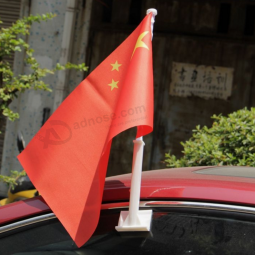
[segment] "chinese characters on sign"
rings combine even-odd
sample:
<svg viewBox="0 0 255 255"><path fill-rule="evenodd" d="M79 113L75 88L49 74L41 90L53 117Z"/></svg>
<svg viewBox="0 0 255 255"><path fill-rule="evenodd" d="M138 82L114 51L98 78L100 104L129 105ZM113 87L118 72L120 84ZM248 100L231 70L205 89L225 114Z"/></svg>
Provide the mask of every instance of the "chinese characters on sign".
<svg viewBox="0 0 255 255"><path fill-rule="evenodd" d="M194 64L190 64L173 62L172 71L172 80L170 86L170 95L177 96L185 97L192 96L196 96L201 97L207 99L211 98L226 99L231 95L232 89L233 75L234 69L230 68L213 66L204 66L202 65L198 66Z"/></svg>

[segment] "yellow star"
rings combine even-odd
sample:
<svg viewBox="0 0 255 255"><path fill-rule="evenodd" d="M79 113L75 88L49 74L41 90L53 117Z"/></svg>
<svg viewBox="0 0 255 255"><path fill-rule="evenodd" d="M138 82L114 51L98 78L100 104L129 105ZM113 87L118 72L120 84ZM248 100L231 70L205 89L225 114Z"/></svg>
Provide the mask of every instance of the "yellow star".
<svg viewBox="0 0 255 255"><path fill-rule="evenodd" d="M107 84L111 87L111 92L115 87L117 90L118 86L117 85L119 81L114 81L113 78L111 84Z"/></svg>
<svg viewBox="0 0 255 255"><path fill-rule="evenodd" d="M140 34L138 38L133 52L131 58L132 58L137 48L141 47L145 48L149 50L148 46L142 41L142 40L147 33L149 33L149 31L147 31L143 32L142 34Z"/></svg>
<svg viewBox="0 0 255 255"><path fill-rule="evenodd" d="M111 64L112 68L111 72L112 71L115 70L119 71L119 67L123 64L119 64L117 60L114 64Z"/></svg>

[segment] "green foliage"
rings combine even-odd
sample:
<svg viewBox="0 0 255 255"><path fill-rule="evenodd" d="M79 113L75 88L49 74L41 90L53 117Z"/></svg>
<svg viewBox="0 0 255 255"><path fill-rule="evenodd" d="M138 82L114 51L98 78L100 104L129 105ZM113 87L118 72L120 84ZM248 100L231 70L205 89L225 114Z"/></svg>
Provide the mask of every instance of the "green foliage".
<svg viewBox="0 0 255 255"><path fill-rule="evenodd" d="M18 177L23 176L27 175L26 174L25 171L20 172L16 171L11 171L11 175L10 176L6 176L0 175L0 181L2 181L6 183L9 187L14 188L15 185L17 185L16 181Z"/></svg>
<svg viewBox="0 0 255 255"><path fill-rule="evenodd" d="M184 156L179 159L175 156L168 153L165 154L165 162L168 167L204 166L215 165L226 165L249 166L255 167L255 108L251 108L251 110L245 109L234 112L226 117L219 115L220 116L213 115L214 122L211 128L197 126L193 133L192 138L185 142L180 143L184 148L183 152Z"/></svg>
<svg viewBox="0 0 255 255"><path fill-rule="evenodd" d="M34 22L48 21L56 16L52 14L44 14L42 15L32 15L16 21L11 27L0 29L0 105L1 113L12 121L20 117L18 113L12 111L9 107L9 105L14 98L17 97L17 93L22 93L29 89L51 91L48 84L45 83L42 79L48 74L54 74L57 70L73 69L81 71L87 71L88 67L83 64L76 65L74 64L68 63L64 65L57 63L54 69L41 68L39 64L33 56L34 51L27 42L21 38L28 35L29 35L29 29ZM14 53L16 52L20 52L23 50L25 54L25 66L30 67L30 74L20 74L15 77L10 64L6 59ZM17 177L21 174L13 170L11 176L4 176L0 175L0 180L6 183L12 187L16 184L15 181ZM2 23L1 19L0 23Z"/></svg>
<svg viewBox="0 0 255 255"><path fill-rule="evenodd" d="M39 64L33 56L34 50L20 37L22 36L29 35L29 30L33 22L48 21L56 16L52 14L44 14L42 15L32 15L16 21L11 27L0 29L0 108L3 115L9 118L9 120L13 121L19 117L18 113L13 112L9 107L10 102L16 97L18 92L23 92L29 89L52 91L47 84L42 80L47 74L54 74L56 70L75 69L81 71L87 71L88 67L83 64L75 65L68 62L65 66L58 63L54 69L40 68ZM15 52L24 50L26 56L24 61L25 61L26 66L29 66L31 70L30 74L21 74L14 76L12 69L6 58Z"/></svg>

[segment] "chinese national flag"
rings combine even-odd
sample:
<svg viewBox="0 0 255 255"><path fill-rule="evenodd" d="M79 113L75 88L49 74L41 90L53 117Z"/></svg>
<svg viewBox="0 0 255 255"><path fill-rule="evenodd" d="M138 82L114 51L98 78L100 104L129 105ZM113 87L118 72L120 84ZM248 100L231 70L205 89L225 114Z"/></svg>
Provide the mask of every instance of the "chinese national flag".
<svg viewBox="0 0 255 255"><path fill-rule="evenodd" d="M39 131L18 158L33 183L78 246L82 246L92 235L98 223L106 173L112 138L121 132L137 125L137 137L143 136L151 132L153 128L153 87L151 18L153 14L148 14L132 34L85 79L64 101Z"/></svg>

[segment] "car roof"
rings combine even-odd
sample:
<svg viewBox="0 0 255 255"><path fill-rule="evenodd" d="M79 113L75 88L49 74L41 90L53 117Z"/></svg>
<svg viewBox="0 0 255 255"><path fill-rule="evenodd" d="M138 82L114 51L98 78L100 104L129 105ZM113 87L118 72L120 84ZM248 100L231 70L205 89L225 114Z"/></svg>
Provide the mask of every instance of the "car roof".
<svg viewBox="0 0 255 255"><path fill-rule="evenodd" d="M209 201L229 203L255 205L255 168L251 167L216 167L197 167L177 168L147 171L143 172L142 177L141 200L165 199L184 200ZM126 200L129 198L130 180L130 174L125 174L127 175L108 177L105 185L105 189L103 198L103 202L118 201Z"/></svg>
<svg viewBox="0 0 255 255"><path fill-rule="evenodd" d="M197 167L177 168L145 171L142 173L141 200L156 200L199 201L215 202L248 205L255 205L255 168L249 167ZM0 207L0 224L4 224L15 220L45 213L51 210L40 196L34 198L17 202L4 206ZM125 202L129 200L129 195L131 179L131 174L125 174L123 175L108 177L106 179L103 197L103 203Z"/></svg>

